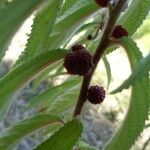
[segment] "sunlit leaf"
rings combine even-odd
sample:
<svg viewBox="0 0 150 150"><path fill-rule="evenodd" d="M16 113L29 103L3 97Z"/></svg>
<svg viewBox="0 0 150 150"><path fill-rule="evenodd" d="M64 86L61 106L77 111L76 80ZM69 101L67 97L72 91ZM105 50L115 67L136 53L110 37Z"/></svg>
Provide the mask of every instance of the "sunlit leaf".
<svg viewBox="0 0 150 150"><path fill-rule="evenodd" d="M18 29L29 15L34 11L36 7L44 1L45 0L14 0L9 4L7 4L4 8L3 6L1 10L0 8L0 60L1 60L5 53L6 48L7 48L9 43L11 39Z"/></svg>
<svg viewBox="0 0 150 150"><path fill-rule="evenodd" d="M32 58L45 51L47 51L46 46L47 48L48 41L47 43L50 34L53 28L53 26L57 17L58 9L59 11L60 1L58 0L52 0L48 2L42 10L38 12L34 20L33 26L32 27L32 31L28 40L28 42L25 49L17 61L15 65L15 66Z"/></svg>
<svg viewBox="0 0 150 150"><path fill-rule="evenodd" d="M133 35L136 31L141 25L144 19L145 19L149 12L150 8L150 1L148 0L133 0L128 8L119 21L119 24L122 24L128 31L130 35Z"/></svg>

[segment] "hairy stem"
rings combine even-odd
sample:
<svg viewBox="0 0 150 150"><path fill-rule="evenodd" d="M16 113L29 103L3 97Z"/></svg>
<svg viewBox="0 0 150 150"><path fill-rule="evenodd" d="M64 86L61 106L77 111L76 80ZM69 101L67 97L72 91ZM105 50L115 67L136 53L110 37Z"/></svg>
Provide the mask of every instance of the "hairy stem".
<svg viewBox="0 0 150 150"><path fill-rule="evenodd" d="M82 84L81 89L77 103L74 113L74 117L77 117L81 112L82 108L84 104L87 99L87 94L88 88L94 72L97 66L97 65L101 58L104 53L104 52L109 45L110 44L110 40L109 40L117 20L127 0L119 0L115 7L109 13L109 17L107 23L103 32L103 34L97 49L93 57L93 65L91 69L91 70L88 75L84 76L84 78Z"/></svg>

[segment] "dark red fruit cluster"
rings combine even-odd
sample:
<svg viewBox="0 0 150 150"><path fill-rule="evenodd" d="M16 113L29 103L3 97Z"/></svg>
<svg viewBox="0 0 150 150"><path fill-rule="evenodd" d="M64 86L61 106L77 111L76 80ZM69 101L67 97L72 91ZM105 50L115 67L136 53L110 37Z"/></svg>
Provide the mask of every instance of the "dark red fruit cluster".
<svg viewBox="0 0 150 150"><path fill-rule="evenodd" d="M109 0L95 0L96 3L101 7L107 7L109 2Z"/></svg>
<svg viewBox="0 0 150 150"><path fill-rule="evenodd" d="M91 86L88 91L88 98L89 102L91 102L93 104L100 104L102 101L103 103L103 101L105 98L105 91L103 87L99 86L95 85L97 86Z"/></svg>
<svg viewBox="0 0 150 150"><path fill-rule="evenodd" d="M83 45L79 44L76 44L72 46L71 49L73 52L81 50L85 50L85 47Z"/></svg>
<svg viewBox="0 0 150 150"><path fill-rule="evenodd" d="M84 76L88 73L91 68L92 64L92 57L86 50L83 46L79 45L76 45L72 47L72 52L68 53L64 60L64 66L68 72L69 74L76 75Z"/></svg>
<svg viewBox="0 0 150 150"><path fill-rule="evenodd" d="M122 38L124 36L128 36L128 34L127 30L120 25L119 25L115 27L113 33L112 32L112 37L117 38Z"/></svg>

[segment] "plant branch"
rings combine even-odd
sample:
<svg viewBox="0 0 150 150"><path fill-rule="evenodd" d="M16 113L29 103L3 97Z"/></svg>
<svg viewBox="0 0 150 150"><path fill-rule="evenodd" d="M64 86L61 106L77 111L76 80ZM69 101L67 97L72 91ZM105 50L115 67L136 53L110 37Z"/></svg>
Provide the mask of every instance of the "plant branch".
<svg viewBox="0 0 150 150"><path fill-rule="evenodd" d="M145 142L143 147L142 150L146 150L147 147L150 142L150 136L146 142Z"/></svg>
<svg viewBox="0 0 150 150"><path fill-rule="evenodd" d="M109 40L117 20L127 0L119 0L115 7L111 10L109 12L109 17L106 25L103 32L102 37L99 44L97 49L93 57L93 65L90 72L85 76L84 77L82 84L81 89L77 103L74 113L74 117L77 117L81 112L82 108L84 104L87 99L87 94L88 88L94 72L97 66L97 65L101 58L104 53L104 52L109 45L110 44L110 40Z"/></svg>

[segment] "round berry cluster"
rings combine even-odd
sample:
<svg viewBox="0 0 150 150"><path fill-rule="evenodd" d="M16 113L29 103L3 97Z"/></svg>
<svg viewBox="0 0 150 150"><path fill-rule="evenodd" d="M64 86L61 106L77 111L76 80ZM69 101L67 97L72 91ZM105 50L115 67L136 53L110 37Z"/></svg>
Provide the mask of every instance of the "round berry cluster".
<svg viewBox="0 0 150 150"><path fill-rule="evenodd" d="M121 38L125 36L128 36L128 34L127 30L120 25L117 25L114 29L112 35L112 37L118 39L116 38Z"/></svg>
<svg viewBox="0 0 150 150"><path fill-rule="evenodd" d="M85 76L90 70L92 66L92 58L91 54L86 51L85 47L79 44L75 44L77 45L73 45L71 49L72 51L70 53L69 52L65 58L64 62L64 66L69 74L76 75Z"/></svg>
<svg viewBox="0 0 150 150"><path fill-rule="evenodd" d="M107 7L109 2L109 0L95 0L96 3L101 7Z"/></svg>
<svg viewBox="0 0 150 150"><path fill-rule="evenodd" d="M83 50L85 50L85 47L83 45L79 44L76 44L72 46L71 49L73 52Z"/></svg>
<svg viewBox="0 0 150 150"><path fill-rule="evenodd" d="M89 102L91 102L93 104L100 104L102 101L103 103L103 101L105 98L105 91L103 87L97 85L95 86L91 86L88 90L88 98Z"/></svg>

